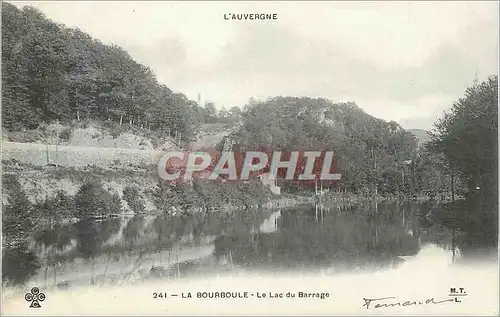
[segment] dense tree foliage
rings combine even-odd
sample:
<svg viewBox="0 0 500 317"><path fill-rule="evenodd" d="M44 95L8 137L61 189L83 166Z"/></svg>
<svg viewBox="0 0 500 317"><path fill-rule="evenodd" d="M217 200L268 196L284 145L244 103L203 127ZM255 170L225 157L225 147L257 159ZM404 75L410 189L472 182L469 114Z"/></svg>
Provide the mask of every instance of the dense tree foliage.
<svg viewBox="0 0 500 317"><path fill-rule="evenodd" d="M434 144L446 157L451 169L465 179L470 191L479 188L481 194L490 197L498 197L497 186L498 138L497 134L498 128L498 80L495 76L480 84L475 84L466 90L465 96L457 101L449 112L436 122L436 134L434 138Z"/></svg>
<svg viewBox="0 0 500 317"><path fill-rule="evenodd" d="M70 29L49 20L42 13L31 7L25 7L21 10L8 3L2 3L2 114L4 127L10 130L29 129L36 128L40 123L56 121L64 122L87 119L110 120L120 123L124 122L149 129L176 132L184 139L188 139L194 131L193 127L204 120L206 111L182 94L173 92L167 87L158 83L154 74L150 69L136 62L124 50L114 45L106 45L77 29Z"/></svg>
<svg viewBox="0 0 500 317"><path fill-rule="evenodd" d="M252 102L245 107L240 128L233 136L236 142L244 149L266 148L287 151L315 150L320 151L336 151L337 163L342 175L341 187L349 191L360 193L366 192L395 193L405 191L404 180L404 167L417 151L417 139L394 122L387 122L368 115L354 103L334 103L325 99L282 97L276 97L263 102Z"/></svg>
<svg viewBox="0 0 500 317"><path fill-rule="evenodd" d="M498 76L493 76L481 84L476 83L465 91L465 96L457 101L450 110L440 119L435 123L436 131L431 144L434 151L443 155L449 174L454 173L465 185L465 192L466 200L454 206L449 206L452 213L445 214L446 222L471 233L483 233L496 242L498 212Z"/></svg>
<svg viewBox="0 0 500 317"><path fill-rule="evenodd" d="M408 183L414 192L427 195L431 198L440 199L447 193L451 192L451 174L446 162L446 159L442 153L437 152L433 149L432 145L427 143L418 150L416 155L408 166L409 175L408 179ZM463 194L463 188L457 176L454 180L455 189L455 194L459 195Z"/></svg>

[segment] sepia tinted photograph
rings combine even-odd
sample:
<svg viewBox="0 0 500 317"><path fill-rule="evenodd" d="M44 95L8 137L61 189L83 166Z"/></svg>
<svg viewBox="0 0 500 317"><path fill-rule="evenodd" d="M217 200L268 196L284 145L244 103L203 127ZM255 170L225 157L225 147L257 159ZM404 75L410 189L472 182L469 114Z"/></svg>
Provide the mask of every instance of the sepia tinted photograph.
<svg viewBox="0 0 500 317"><path fill-rule="evenodd" d="M499 1L2 1L1 8L1 182L2 316L249 316L468 315L499 316L498 207L498 119Z"/></svg>

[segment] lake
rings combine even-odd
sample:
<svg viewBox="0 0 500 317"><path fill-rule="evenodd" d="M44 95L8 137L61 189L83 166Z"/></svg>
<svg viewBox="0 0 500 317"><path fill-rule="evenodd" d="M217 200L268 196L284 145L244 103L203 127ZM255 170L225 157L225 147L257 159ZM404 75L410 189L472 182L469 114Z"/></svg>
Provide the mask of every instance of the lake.
<svg viewBox="0 0 500 317"><path fill-rule="evenodd" d="M34 284L52 297L44 303L44 313L49 314L134 314L180 314L191 313L238 314L243 309L248 312L270 314L274 312L318 314L326 311L348 314L375 313L363 306L363 293L370 298L396 295L411 298L443 297L453 287L465 287L472 293L466 306L455 307L457 313L490 313L495 310L498 296L497 252L491 249L469 248L460 235L431 221L439 205L427 203L419 204L363 203L359 204L304 205L283 209L246 210L229 213L212 213L189 215L146 215L124 216L103 221L82 221L71 224L57 225L35 232L31 247L41 264L25 287L3 289L4 314L33 314L22 297ZM196 305L181 301L179 297L202 292L272 292L278 293L321 292L330 296L313 305L305 305L298 301L264 299L234 300L194 298ZM174 306L165 305L152 295L169 291L177 293L180 301ZM451 313L453 308L437 306L432 308L416 307L399 313ZM18 274L27 274L28 265L17 265Z"/></svg>
<svg viewBox="0 0 500 317"><path fill-rule="evenodd" d="M99 221L84 221L62 225L54 224L50 227L35 232L31 247L40 260L41 266L34 276L32 283L46 287L70 288L74 286L130 283L148 279L175 279L188 276L218 274L246 271L274 272L282 270L302 270L335 273L393 267L416 255L422 246L431 243L450 250L454 247L457 258L460 251L454 244L452 231L430 221L434 207L429 204L410 204L366 203L360 204L305 205L284 209L243 210L230 213L214 213L187 215L143 215L127 216Z"/></svg>

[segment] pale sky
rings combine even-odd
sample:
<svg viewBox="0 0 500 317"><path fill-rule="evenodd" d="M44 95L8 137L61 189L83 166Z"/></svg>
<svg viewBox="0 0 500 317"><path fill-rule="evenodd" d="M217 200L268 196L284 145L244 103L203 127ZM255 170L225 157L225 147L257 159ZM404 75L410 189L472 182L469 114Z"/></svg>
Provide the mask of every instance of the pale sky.
<svg viewBox="0 0 500 317"><path fill-rule="evenodd" d="M436 118L456 100L462 96L466 87L471 85L476 75L481 81L498 72L498 1L480 2L360 2L228 2L122 1L12 2L18 6L33 5L53 20L69 27L77 27L107 44L114 43L124 48L135 60L152 68L160 81L175 91L184 93L194 101L200 92L203 100L211 100L219 107L243 106L251 96L260 99L279 95L294 96L326 97L334 101L354 101L368 113L386 120L395 120L404 127L430 129ZM278 21L224 21L224 13L278 13Z"/></svg>

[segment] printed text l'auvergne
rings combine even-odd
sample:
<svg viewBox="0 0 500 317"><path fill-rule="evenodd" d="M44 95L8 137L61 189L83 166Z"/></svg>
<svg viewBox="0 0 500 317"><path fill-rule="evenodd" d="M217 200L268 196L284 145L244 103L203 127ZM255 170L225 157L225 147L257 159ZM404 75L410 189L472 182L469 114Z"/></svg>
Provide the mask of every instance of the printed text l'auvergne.
<svg viewBox="0 0 500 317"><path fill-rule="evenodd" d="M278 14L276 13L225 13L223 17L224 17L224 20L278 20Z"/></svg>

